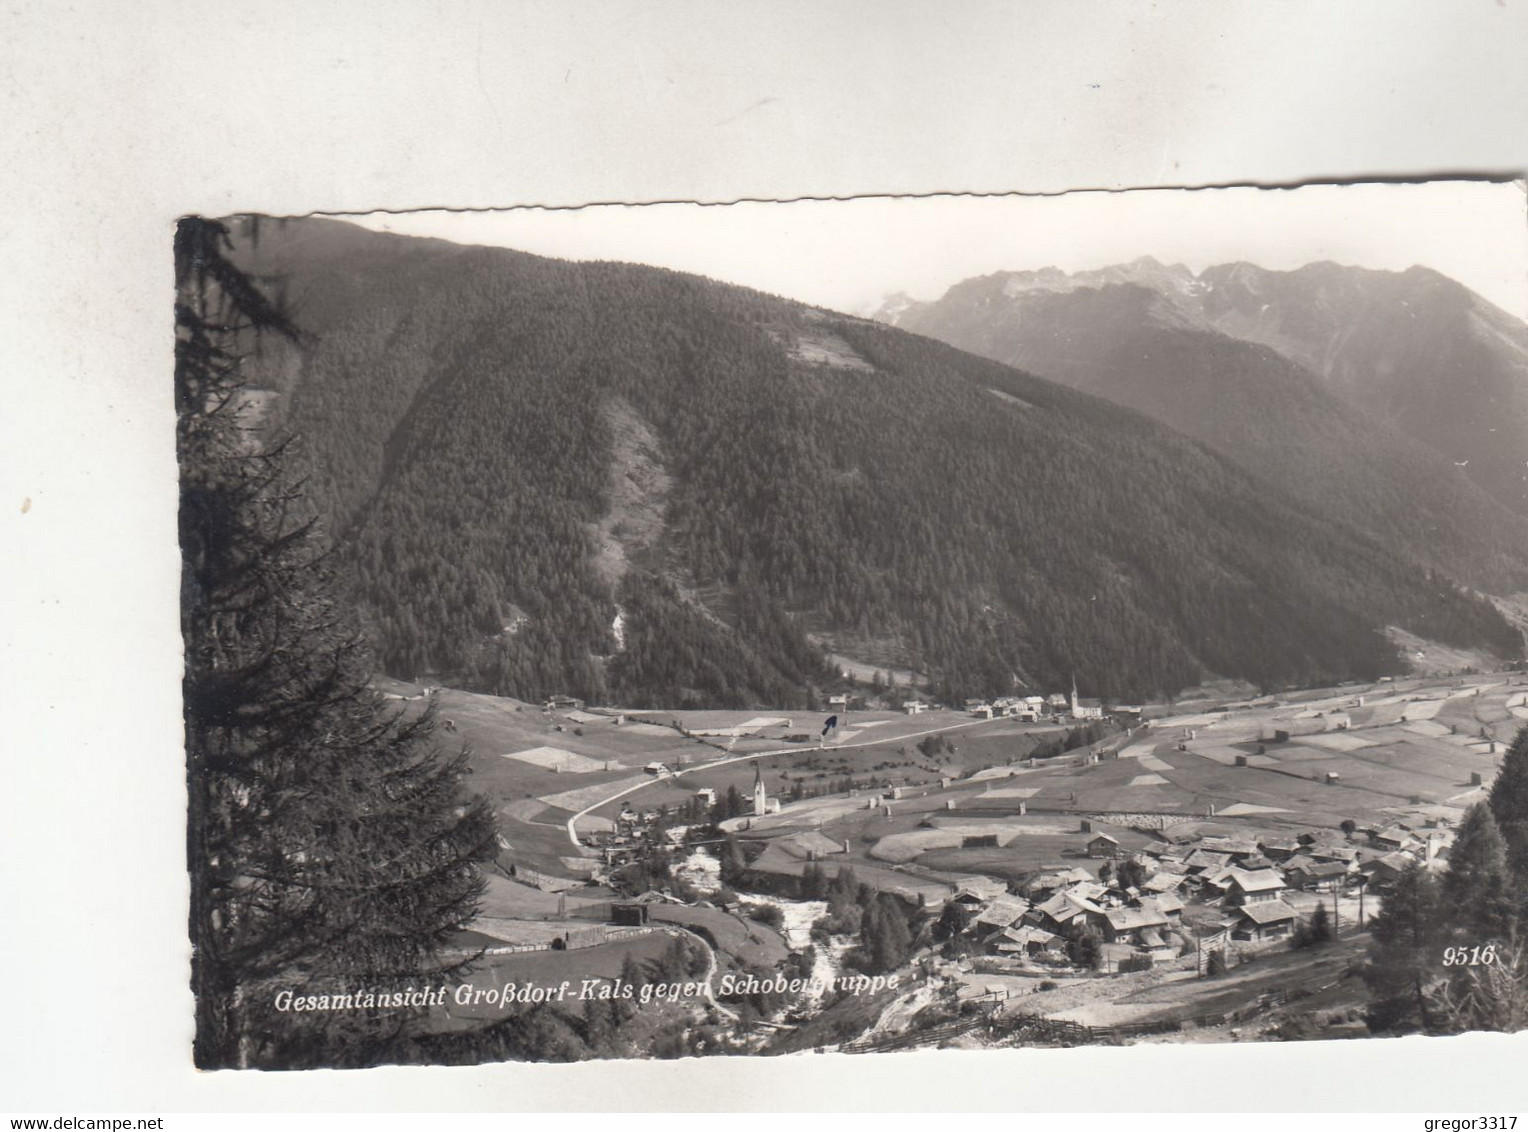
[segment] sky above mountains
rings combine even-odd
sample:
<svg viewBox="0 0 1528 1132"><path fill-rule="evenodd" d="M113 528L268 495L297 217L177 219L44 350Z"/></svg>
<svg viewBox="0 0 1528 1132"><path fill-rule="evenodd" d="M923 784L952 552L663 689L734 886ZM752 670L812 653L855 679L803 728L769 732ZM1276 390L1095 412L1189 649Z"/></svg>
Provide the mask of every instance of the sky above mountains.
<svg viewBox="0 0 1528 1132"><path fill-rule="evenodd" d="M638 262L692 272L843 311L868 314L891 292L931 300L962 279L998 271L1058 267L1067 271L1095 269L1149 255L1167 264L1181 262L1196 272L1213 264L1244 260L1279 271L1322 260L1391 271L1421 264L1451 276L1518 318L1528 319L1528 203L1522 183L1434 182L1305 187L1291 190L1231 189L1080 192L1048 197L861 198L849 201L747 202L729 205L603 205L577 209L520 208L483 212L426 211L347 218L375 229L528 251L557 258Z"/></svg>

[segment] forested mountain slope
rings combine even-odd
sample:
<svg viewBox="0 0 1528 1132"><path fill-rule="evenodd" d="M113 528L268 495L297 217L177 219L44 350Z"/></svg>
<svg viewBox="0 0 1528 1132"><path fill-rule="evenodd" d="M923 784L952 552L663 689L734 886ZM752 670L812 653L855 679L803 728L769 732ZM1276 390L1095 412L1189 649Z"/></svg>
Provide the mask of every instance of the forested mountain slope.
<svg viewBox="0 0 1528 1132"><path fill-rule="evenodd" d="M1200 445L1137 413L903 332L685 274L622 264L573 264L517 253L369 233L332 221L265 226L248 266L282 281L308 339L300 351L266 353L252 376L279 392L271 419L299 434L315 468L313 488L391 673L424 673L529 699L559 690L631 703L806 704L806 685L832 678L807 633L842 653L929 671L945 696L1064 686L1074 673L1083 693L1135 698L1221 674L1269 685L1375 675L1401 665L1380 629L1394 623L1425 637L1516 652L1522 640L1491 608L1338 524L1315 516Z"/></svg>
<svg viewBox="0 0 1528 1132"><path fill-rule="evenodd" d="M1528 590L1528 522L1469 478L1473 460L1463 466L1389 421L1406 415L1360 407L1379 395L1344 397L1338 382L1318 376L1284 354L1270 328L1309 321L1239 323L1247 292L1223 282L1219 268L1195 277L1183 267L1166 267L1151 260L1071 276L1055 271L1004 273L963 281L936 302L898 306L895 324L1138 409L1208 444L1319 514L1371 533L1400 554L1493 593L1510 594ZM1437 375L1438 396L1472 404L1470 384L1452 371ZM1266 330L1258 341L1243 341L1215 329L1222 323L1242 332ZM1247 270L1232 273L1244 285ZM1518 427L1504 418L1502 431Z"/></svg>

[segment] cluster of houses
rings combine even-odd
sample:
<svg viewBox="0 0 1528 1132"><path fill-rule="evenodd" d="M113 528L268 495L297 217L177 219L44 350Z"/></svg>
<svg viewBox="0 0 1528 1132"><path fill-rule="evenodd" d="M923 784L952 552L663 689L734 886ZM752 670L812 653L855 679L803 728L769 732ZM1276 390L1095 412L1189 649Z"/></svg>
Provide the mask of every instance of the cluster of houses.
<svg viewBox="0 0 1528 1132"><path fill-rule="evenodd" d="M1029 722L1037 722L1046 718L1081 721L1100 720L1104 715L1103 701L1079 697L1074 681L1070 696L1057 692L1044 697L1040 695L1000 697L989 702L971 698L964 703L967 713L975 717L989 719L1003 717Z"/></svg>
<svg viewBox="0 0 1528 1132"><path fill-rule="evenodd" d="M1023 722L1038 722L1044 719L1085 721L1102 719L1105 711L1101 700L1079 697L1074 684L1070 696L1058 692L1045 696L1036 695L1000 697L989 701L977 698L967 699L964 704L965 712L973 717L986 719L1013 718ZM920 714L934 706L917 698L901 701L900 710L909 715ZM1126 708L1121 710L1139 715L1140 708ZM830 697L830 706L836 706L833 701L839 697Z"/></svg>
<svg viewBox="0 0 1528 1132"><path fill-rule="evenodd" d="M1123 888L1080 867L1038 875L1024 884L1019 892L988 896L982 885L964 884L951 900L967 909L975 938L986 951L999 956L1065 963L1071 943L1093 930L1102 942L1101 957L1106 967L1116 968L1131 955L1143 954L1159 960L1174 957L1186 946L1182 918L1185 901L1172 891L1158 891L1142 886Z"/></svg>
<svg viewBox="0 0 1528 1132"><path fill-rule="evenodd" d="M1383 894L1413 861L1432 867L1442 859L1453 836L1447 817L1431 817L1424 822L1355 830L1351 837L1335 830L1313 830L1296 835L1247 838L1200 834L1187 827L1158 831L1156 840L1133 854L1123 854L1116 838L1101 832L1087 842L1089 857L1109 859L1097 874L1084 867L1034 874L1015 893L990 878L970 878L951 899L966 908L975 938L989 954L1064 963L1071 943L1088 934L1098 938L1101 966L1113 970L1143 956L1158 961L1232 941L1251 944L1287 939L1302 918L1286 899L1291 892L1339 893L1357 890Z"/></svg>
<svg viewBox="0 0 1528 1132"><path fill-rule="evenodd" d="M1057 691L1048 695L1008 696L989 700L974 698L965 700L964 707L967 714L983 719L1013 718L1026 722L1038 722L1046 719L1083 721L1103 719L1105 713L1102 701L1079 697L1074 681L1070 696ZM868 705L861 698L850 693L829 695L827 702L830 711L843 712ZM907 715L916 715L943 707L914 696L891 704ZM1114 708L1118 712L1139 715L1142 710L1138 707ZM882 707L882 700L875 700L867 706Z"/></svg>

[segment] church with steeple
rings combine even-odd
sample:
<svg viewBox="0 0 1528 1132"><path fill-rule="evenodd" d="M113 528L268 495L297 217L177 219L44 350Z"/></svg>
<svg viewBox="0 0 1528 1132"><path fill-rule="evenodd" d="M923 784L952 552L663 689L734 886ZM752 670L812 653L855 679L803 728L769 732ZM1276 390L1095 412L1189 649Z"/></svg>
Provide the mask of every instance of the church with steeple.
<svg viewBox="0 0 1528 1132"><path fill-rule="evenodd" d="M763 816L768 812L768 801L760 765L756 760L755 765L755 782L753 792L753 813L754 817Z"/></svg>
<svg viewBox="0 0 1528 1132"><path fill-rule="evenodd" d="M1070 702L1072 720L1093 720L1102 719L1103 713L1101 702L1094 700L1080 700L1074 674L1072 682Z"/></svg>

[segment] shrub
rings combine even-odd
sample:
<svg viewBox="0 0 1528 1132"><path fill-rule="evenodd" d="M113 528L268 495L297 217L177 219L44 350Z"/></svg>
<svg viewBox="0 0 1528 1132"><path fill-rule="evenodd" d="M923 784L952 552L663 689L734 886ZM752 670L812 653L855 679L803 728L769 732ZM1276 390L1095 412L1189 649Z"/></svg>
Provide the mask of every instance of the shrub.
<svg viewBox="0 0 1528 1132"><path fill-rule="evenodd" d="M749 917L754 920L777 930L782 929L784 922L784 916L782 911L777 905L769 904L761 904L749 909Z"/></svg>

